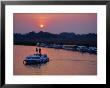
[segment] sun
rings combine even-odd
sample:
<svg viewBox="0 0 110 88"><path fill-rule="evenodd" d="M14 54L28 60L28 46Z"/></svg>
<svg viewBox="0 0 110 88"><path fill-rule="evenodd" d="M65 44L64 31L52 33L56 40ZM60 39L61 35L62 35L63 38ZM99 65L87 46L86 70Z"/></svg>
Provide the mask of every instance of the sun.
<svg viewBox="0 0 110 88"><path fill-rule="evenodd" d="M40 24L40 28L44 28L44 25L42 24Z"/></svg>

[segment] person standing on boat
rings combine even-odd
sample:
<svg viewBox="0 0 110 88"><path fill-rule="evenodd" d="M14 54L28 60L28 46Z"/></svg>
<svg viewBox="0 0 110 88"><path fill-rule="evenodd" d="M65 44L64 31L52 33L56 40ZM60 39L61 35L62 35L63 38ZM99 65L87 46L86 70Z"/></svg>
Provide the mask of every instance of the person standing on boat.
<svg viewBox="0 0 110 88"><path fill-rule="evenodd" d="M36 51L38 55L38 48L36 46Z"/></svg>
<svg viewBox="0 0 110 88"><path fill-rule="evenodd" d="M41 48L39 48L39 53L41 56Z"/></svg>

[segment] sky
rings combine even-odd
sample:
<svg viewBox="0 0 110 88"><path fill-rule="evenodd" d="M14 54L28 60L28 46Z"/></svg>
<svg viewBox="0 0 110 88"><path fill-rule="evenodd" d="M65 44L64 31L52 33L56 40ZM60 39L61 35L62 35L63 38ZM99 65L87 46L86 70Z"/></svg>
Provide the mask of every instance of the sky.
<svg viewBox="0 0 110 88"><path fill-rule="evenodd" d="M95 13L14 13L13 16L13 29L14 33L22 33L22 34L34 31L34 32L45 31L43 32L48 32L52 33L57 34L64 32L73 32L77 34L82 34L93 33L97 33L97 14Z"/></svg>

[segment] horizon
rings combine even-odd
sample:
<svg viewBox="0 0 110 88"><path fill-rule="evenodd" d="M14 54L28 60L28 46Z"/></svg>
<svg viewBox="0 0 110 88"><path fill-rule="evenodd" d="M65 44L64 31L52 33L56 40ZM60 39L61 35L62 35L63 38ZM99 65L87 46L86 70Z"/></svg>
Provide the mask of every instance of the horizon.
<svg viewBox="0 0 110 88"><path fill-rule="evenodd" d="M37 33L41 31L46 32L48 32L54 34L59 34L63 32L72 32L76 34L86 34L93 33L97 34L97 14L95 13L14 13L13 16L13 25L14 33L18 33L25 34L33 31Z"/></svg>
<svg viewBox="0 0 110 88"><path fill-rule="evenodd" d="M83 34L77 34L73 32L66 32L56 33L46 32L42 31L34 32L36 31L31 31L27 33L13 33L16 34L27 34L32 32L37 33L43 32L46 33L55 34L68 33L73 33L77 35L85 35ZM96 34L97 36L97 33L84 33L87 34Z"/></svg>

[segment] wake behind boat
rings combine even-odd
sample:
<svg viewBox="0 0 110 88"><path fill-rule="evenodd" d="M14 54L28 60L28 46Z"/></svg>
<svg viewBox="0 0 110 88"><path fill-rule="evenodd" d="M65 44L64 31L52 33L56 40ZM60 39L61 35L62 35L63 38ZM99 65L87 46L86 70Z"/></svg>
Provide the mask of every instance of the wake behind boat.
<svg viewBox="0 0 110 88"><path fill-rule="evenodd" d="M26 57L26 58L23 62L23 64L27 65L30 64L35 64L42 63L40 64L44 63L49 62L49 59L47 55L45 54L33 54L35 55L30 55Z"/></svg>

